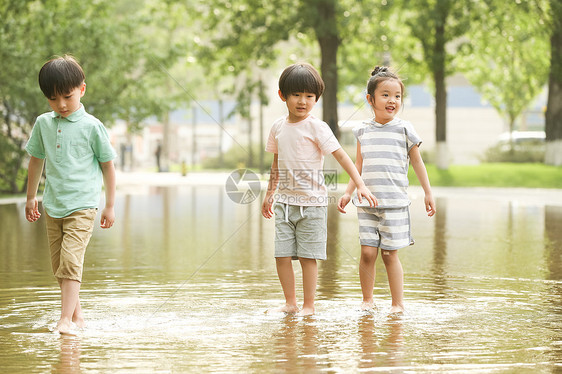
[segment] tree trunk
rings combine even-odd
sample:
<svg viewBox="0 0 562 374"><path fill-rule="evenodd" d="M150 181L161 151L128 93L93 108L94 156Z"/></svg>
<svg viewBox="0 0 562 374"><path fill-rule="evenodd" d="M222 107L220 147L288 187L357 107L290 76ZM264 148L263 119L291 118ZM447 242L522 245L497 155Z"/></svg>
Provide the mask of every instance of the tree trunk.
<svg viewBox="0 0 562 374"><path fill-rule="evenodd" d="M336 17L336 0L321 0L317 2L318 15L315 30L321 53L321 74L326 86L322 100L323 120L329 125L336 137L339 137L338 112L338 102L337 98L338 86L337 56L338 48L340 43L337 26Z"/></svg>
<svg viewBox="0 0 562 374"><path fill-rule="evenodd" d="M197 107L195 103L193 103L192 106L192 137L191 162L192 170L195 170L195 167L198 162L197 152L198 154L197 145Z"/></svg>
<svg viewBox="0 0 562 374"><path fill-rule="evenodd" d="M252 140L253 130L253 124L251 110L252 110L251 99L248 106L248 114L249 112L248 119L248 161L246 167L248 169L253 167L254 163L253 148Z"/></svg>
<svg viewBox="0 0 562 374"><path fill-rule="evenodd" d="M169 172L170 152L170 129L169 112L167 111L163 114L162 121L162 146L160 159L161 171Z"/></svg>
<svg viewBox="0 0 562 374"><path fill-rule="evenodd" d="M435 31L435 42L433 54L434 60L432 68L435 87L435 110L436 132L436 164L439 169L448 169L449 163L448 153L446 144L447 106L447 95L445 79L446 75L445 56L446 58L445 43L445 22L447 15L445 14L440 24L437 24Z"/></svg>
<svg viewBox="0 0 562 374"><path fill-rule="evenodd" d="M514 117L510 115L508 118L509 118L509 153L512 157L514 155L515 151L514 144L514 140L513 136L514 136L515 119Z"/></svg>
<svg viewBox="0 0 562 374"><path fill-rule="evenodd" d="M218 127L219 133L219 165L222 167L224 161L223 144L223 139L226 125L224 121L224 106L223 99L219 98L218 102L219 108L219 120L220 126Z"/></svg>
<svg viewBox="0 0 562 374"><path fill-rule="evenodd" d="M264 108L265 104L263 99L264 97L264 91L263 82L260 76L259 87L259 146L259 171L260 175L263 175L265 170L264 159L265 155L264 136Z"/></svg>
<svg viewBox="0 0 562 374"><path fill-rule="evenodd" d="M552 13L552 18L554 21L554 26L551 37L551 64L549 78L549 90L545 122L546 146L545 163L551 165L558 166L562 166L562 20L562 4L558 1L551 1Z"/></svg>

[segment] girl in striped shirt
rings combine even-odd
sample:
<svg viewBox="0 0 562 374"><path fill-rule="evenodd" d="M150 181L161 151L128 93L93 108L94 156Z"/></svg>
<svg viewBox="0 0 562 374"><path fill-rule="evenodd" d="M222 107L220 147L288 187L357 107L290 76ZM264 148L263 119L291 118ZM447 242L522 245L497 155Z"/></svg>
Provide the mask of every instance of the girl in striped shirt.
<svg viewBox="0 0 562 374"><path fill-rule="evenodd" d="M410 162L425 193L424 203L428 216L433 216L436 210L426 169L419 150L421 140L410 123L395 116L401 108L404 89L402 81L386 67L375 67L368 82L366 98L374 113L374 118L353 129L357 142L356 166L366 185L377 198L377 207L362 206L356 202L358 213L361 254L359 273L363 297L362 310L374 309L373 292L375 277L375 263L380 249L381 254L387 273L392 299L391 314L402 314L404 310L403 291L403 271L397 250L412 245L414 241L411 235L409 207L410 203L407 193L408 180L407 173ZM345 193L338 201L338 208L343 214L356 187L351 179Z"/></svg>

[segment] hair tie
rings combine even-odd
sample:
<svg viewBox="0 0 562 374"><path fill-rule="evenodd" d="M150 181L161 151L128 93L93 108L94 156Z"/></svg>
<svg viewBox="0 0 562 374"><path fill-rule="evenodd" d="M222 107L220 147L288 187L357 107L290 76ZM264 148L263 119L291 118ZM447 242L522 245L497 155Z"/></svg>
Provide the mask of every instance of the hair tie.
<svg viewBox="0 0 562 374"><path fill-rule="evenodd" d="M376 75L388 72L388 68L385 66L376 66L374 70L372 71L371 76L376 76Z"/></svg>

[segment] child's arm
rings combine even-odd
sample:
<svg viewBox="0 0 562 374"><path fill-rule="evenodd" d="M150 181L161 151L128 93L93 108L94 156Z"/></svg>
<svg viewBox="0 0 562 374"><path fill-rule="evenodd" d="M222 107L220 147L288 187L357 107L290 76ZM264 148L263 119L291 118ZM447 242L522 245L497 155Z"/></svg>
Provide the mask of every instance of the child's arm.
<svg viewBox="0 0 562 374"><path fill-rule="evenodd" d="M376 198L366 186L360 175L357 167L342 148L340 148L332 153L338 162L344 169L348 173L351 178L345 193L338 203L338 208L341 212L346 213L343 209L349 201L352 192L357 186L357 195L360 202L361 202L363 197L368 200L371 207L375 207L377 204Z"/></svg>
<svg viewBox="0 0 562 374"><path fill-rule="evenodd" d="M41 177L44 163L44 160L31 156L29 163L28 170L27 195L27 199L25 207L25 211L26 219L30 222L34 222L38 220L41 215L38 208L37 192Z"/></svg>
<svg viewBox="0 0 562 374"><path fill-rule="evenodd" d="M105 192L105 206L102 211L100 224L101 228L110 228L114 224L115 218L114 206L115 202L115 195L116 183L115 170L113 161L106 162L100 162L100 166L102 170Z"/></svg>
<svg viewBox="0 0 562 374"><path fill-rule="evenodd" d="M275 153L270 172L270 178L266 195L262 204L262 214L265 218L269 219L273 216L273 212L272 208L274 201L274 194L276 190L279 180L278 159L278 155L279 154Z"/></svg>
<svg viewBox="0 0 562 374"><path fill-rule="evenodd" d="M412 166L419 181L424 191L425 195L424 200L426 211L429 216L433 216L436 212L435 202L432 193L427 171L421 156L418 145L414 145L409 152L410 161Z"/></svg>

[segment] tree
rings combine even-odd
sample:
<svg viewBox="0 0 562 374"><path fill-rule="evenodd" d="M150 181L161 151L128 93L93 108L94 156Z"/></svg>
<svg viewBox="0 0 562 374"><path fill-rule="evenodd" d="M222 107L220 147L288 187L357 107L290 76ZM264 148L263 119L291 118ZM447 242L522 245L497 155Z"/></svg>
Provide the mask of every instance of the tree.
<svg viewBox="0 0 562 374"><path fill-rule="evenodd" d="M546 133L546 150L545 163L558 166L562 166L562 2L559 0L550 0L552 28L550 39L551 52L549 82L549 90L546 115L545 131Z"/></svg>
<svg viewBox="0 0 562 374"><path fill-rule="evenodd" d="M514 2L501 1L480 2L479 17L477 22L473 22L470 34L471 43L465 43L462 48L463 60L463 69L468 80L481 92L483 96L508 122L510 132L514 131L516 121L524 110L528 108L534 99L542 90L547 79L548 69L548 39L545 18L545 1L533 0Z"/></svg>
<svg viewBox="0 0 562 374"><path fill-rule="evenodd" d="M285 36L283 5L279 7L275 3L256 0L231 1L227 0L213 0L200 3L198 12L200 21L199 25L204 31L203 36L197 38L198 43L195 53L197 64L204 67L206 81L213 87L212 92L207 92L207 96L212 96L222 103L224 96L234 97L237 103L233 111L225 117L229 118L237 114L248 123L248 147L241 145L241 141L228 134L246 156L246 163L249 168L254 162L252 146L253 126L251 108L253 99L258 96L260 109L267 104L267 98L262 93L262 77L267 74L267 70L272 62L276 60L279 52L275 47L278 40L282 40ZM221 119L218 123L222 135L226 131ZM263 133L263 122L260 117L260 133ZM218 157L222 159L222 147Z"/></svg>
<svg viewBox="0 0 562 374"><path fill-rule="evenodd" d="M128 0L117 1L101 0L94 2L78 2L67 0L22 1L18 0L0 2L0 55L2 62L0 79L0 191L17 192L25 188L25 173L21 173L26 154L23 149L36 117L50 109L37 84L37 74L43 63L55 55L72 54L79 60L86 74L87 91L82 101L87 111L97 117L109 127L117 117L135 124L153 114L162 106L153 93L155 77L162 73L157 59L152 57L157 51L146 43L143 34L138 32L145 23L145 19L139 17L138 3Z"/></svg>
<svg viewBox="0 0 562 374"><path fill-rule="evenodd" d="M30 130L29 123L33 121L38 114L37 107L45 106L45 102L41 100L41 95L36 82L36 74L32 77L25 71L29 66L28 62L31 56L25 56L24 52L27 48L26 35L24 26L28 7L32 1L22 1L14 0L0 2L0 47L0 57L2 61L2 69L0 69L0 177L0 191L15 192L19 189L19 182L25 178L18 173L26 153L22 150L25 141L24 134ZM22 105L20 97L28 98L27 105ZM30 110L28 106L35 108Z"/></svg>
<svg viewBox="0 0 562 374"><path fill-rule="evenodd" d="M421 48L421 53L418 53L419 49L405 52L405 59L417 66L425 66L430 75L434 86L436 133L436 163L438 168L447 170L449 162L448 152L446 147L447 133L447 101L446 78L454 71L453 62L460 44L455 45L468 30L471 19L472 2L443 0L404 0L403 10L400 15L402 22L410 29L410 36L417 40Z"/></svg>
<svg viewBox="0 0 562 374"><path fill-rule="evenodd" d="M336 136L339 137L338 111L338 100L337 96L338 90L338 51L341 41L337 16L339 11L336 0L305 0L300 2L301 10L302 14L308 14L320 49L321 61L321 74L326 86L322 101L323 120L328 124ZM306 23L301 23L302 26L306 27Z"/></svg>
<svg viewBox="0 0 562 374"><path fill-rule="evenodd" d="M335 134L339 134L337 109L339 85L339 66L340 46L350 43L356 36L351 30L357 30L364 20L368 24L370 15L379 7L385 6L373 1L358 2L350 0L315 0L311 1L293 0L278 2L259 0L212 0L206 2L201 13L205 20L203 24L210 37L206 44L208 51L219 51L220 59L214 62L218 69L236 76L242 75L248 66L252 66L254 75L256 66L250 62L255 62L259 69L265 70L276 64L288 45L299 45L300 49L296 59L320 60L320 72L327 86L322 98L323 119L328 123ZM366 68L361 74L361 81L365 81ZM256 86L256 80L250 80L247 84Z"/></svg>
<svg viewBox="0 0 562 374"><path fill-rule="evenodd" d="M148 0L139 12L143 25L138 32L142 35L147 47L144 60L152 73L142 77L142 81L150 86L150 90L145 92L155 105L151 109L152 114L161 120L163 134L161 156L162 169L167 171L173 158L173 150L182 148L177 142L169 115L170 111L179 107L188 107L193 98L190 88L201 82L197 75L185 74L188 63L186 59L186 51L192 50L194 43L192 36L193 15L195 5L190 2L181 2L174 0Z"/></svg>

